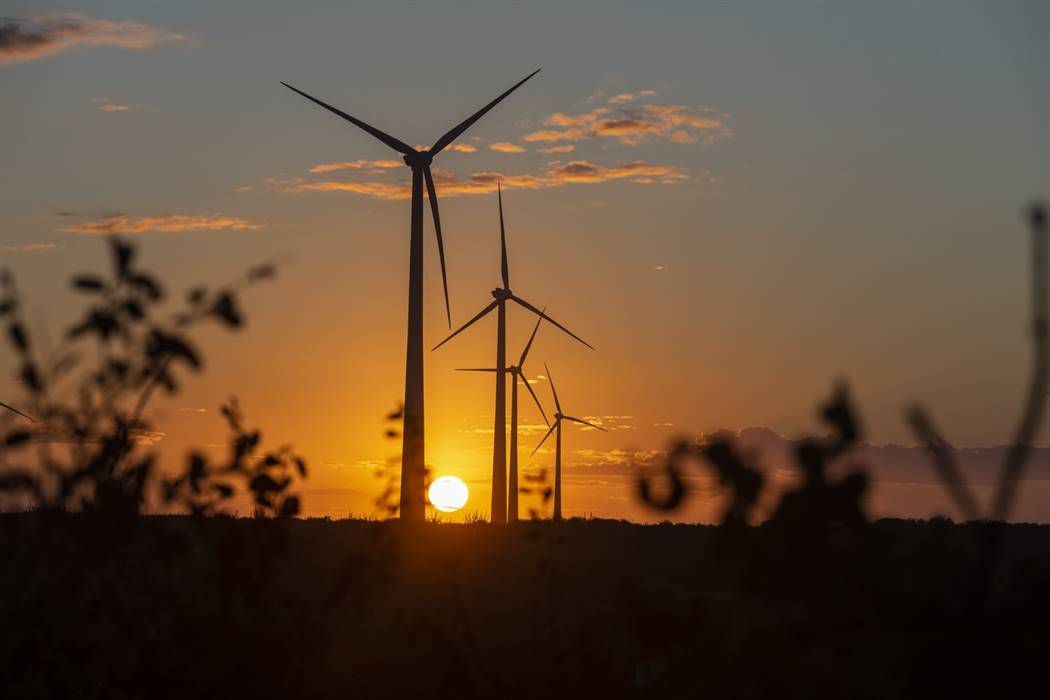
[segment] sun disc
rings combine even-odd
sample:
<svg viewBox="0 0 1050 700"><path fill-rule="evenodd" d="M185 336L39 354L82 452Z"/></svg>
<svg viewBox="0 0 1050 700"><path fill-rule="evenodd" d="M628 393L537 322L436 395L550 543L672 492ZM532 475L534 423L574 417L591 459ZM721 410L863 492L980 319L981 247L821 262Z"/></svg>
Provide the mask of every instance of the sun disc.
<svg viewBox="0 0 1050 700"><path fill-rule="evenodd" d="M467 486L462 480L454 476L444 476L435 480L431 485L428 492L429 501L436 509L442 512L453 512L463 507L467 503L469 492Z"/></svg>

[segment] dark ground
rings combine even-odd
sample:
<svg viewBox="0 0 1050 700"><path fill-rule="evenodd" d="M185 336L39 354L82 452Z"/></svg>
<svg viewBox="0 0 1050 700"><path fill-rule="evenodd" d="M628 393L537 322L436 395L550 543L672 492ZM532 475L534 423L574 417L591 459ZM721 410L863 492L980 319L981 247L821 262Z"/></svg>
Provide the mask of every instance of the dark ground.
<svg viewBox="0 0 1050 700"><path fill-rule="evenodd" d="M326 698L441 697L485 698L686 697L1019 697L1046 691L1045 657L1050 645L1050 526L1014 525L1000 528L995 557L987 556L985 525L883 520L865 528L800 537L769 526L738 531L706 526L641 526L609 521L521 523L510 526L441 524L406 531L395 523L309 520L277 521L160 517L115 521L83 516L30 514L0 516L0 658L3 698L244 697Z"/></svg>

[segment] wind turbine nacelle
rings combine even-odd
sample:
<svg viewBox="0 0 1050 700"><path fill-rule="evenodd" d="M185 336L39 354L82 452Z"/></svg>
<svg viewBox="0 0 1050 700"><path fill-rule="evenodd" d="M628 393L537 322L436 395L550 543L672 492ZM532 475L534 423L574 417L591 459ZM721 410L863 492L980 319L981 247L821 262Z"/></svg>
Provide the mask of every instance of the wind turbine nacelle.
<svg viewBox="0 0 1050 700"><path fill-rule="evenodd" d="M512 294L511 290L507 289L500 288L492 289L492 296L496 299L501 301L505 301L511 298Z"/></svg>
<svg viewBox="0 0 1050 700"><path fill-rule="evenodd" d="M423 151L417 151L403 156L404 163L412 168L419 168L428 166L431 164L433 157L429 152Z"/></svg>

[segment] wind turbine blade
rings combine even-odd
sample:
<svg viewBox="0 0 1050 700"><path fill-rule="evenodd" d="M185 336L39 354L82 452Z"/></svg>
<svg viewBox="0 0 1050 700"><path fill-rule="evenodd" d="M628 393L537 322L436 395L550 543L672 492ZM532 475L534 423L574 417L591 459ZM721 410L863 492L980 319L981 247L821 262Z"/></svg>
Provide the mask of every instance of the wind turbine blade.
<svg viewBox="0 0 1050 700"><path fill-rule="evenodd" d="M534 455L546 440L556 428L560 421L556 420L554 424L550 427L548 431L538 445L534 449L530 455L530 457Z"/></svg>
<svg viewBox="0 0 1050 700"><path fill-rule="evenodd" d="M495 300L470 320L443 340L431 350L434 351L456 336L495 308L499 302Z"/></svg>
<svg viewBox="0 0 1050 700"><path fill-rule="evenodd" d="M497 182L499 206L500 232L501 238L501 266L503 285L503 289L510 289L509 280L509 271L505 232L500 183Z"/></svg>
<svg viewBox="0 0 1050 700"><path fill-rule="evenodd" d="M549 426L550 422L547 417L543 408L537 396L533 390L530 384L525 376L522 376L522 380L526 388L534 400L546 424Z"/></svg>
<svg viewBox="0 0 1050 700"><path fill-rule="evenodd" d="M520 357L518 364L519 370L522 369L525 361L537 332L540 324L542 321L542 315L537 320L536 324L528 342L525 347Z"/></svg>
<svg viewBox="0 0 1050 700"><path fill-rule="evenodd" d="M584 345L593 350L595 349L594 347L572 332L539 309L528 302L512 294L510 298L520 305L545 319Z"/></svg>
<svg viewBox="0 0 1050 700"><path fill-rule="evenodd" d="M439 213L437 197L430 167L428 164L423 168L423 172L433 217L440 263L441 269L448 325L451 330L451 321L450 306L447 282L446 267Z"/></svg>
<svg viewBox="0 0 1050 700"><path fill-rule="evenodd" d="M589 426L600 430L608 433L607 429L590 422L586 421L582 419L569 416L563 416L563 418L569 420Z"/></svg>
<svg viewBox="0 0 1050 700"><path fill-rule="evenodd" d="M461 134L500 102L537 73L539 69L527 76L448 132L437 141L430 150L431 155L435 155L458 138Z"/></svg>
<svg viewBox="0 0 1050 700"><path fill-rule="evenodd" d="M456 368L456 371L481 372L495 372L499 370L493 368Z"/></svg>
<svg viewBox="0 0 1050 700"><path fill-rule="evenodd" d="M0 407L12 412L32 422L38 422L34 418L11 406L5 403L0 402Z"/></svg>
<svg viewBox="0 0 1050 700"><path fill-rule="evenodd" d="M552 376L545 362L544 366L547 374L547 378L551 386L553 395L555 401L557 412L561 415L561 409L560 404Z"/></svg>
<svg viewBox="0 0 1050 700"><path fill-rule="evenodd" d="M349 121L395 150L406 155L414 153L415 149L401 141L362 121L332 106L327 104L296 88L282 81L281 84L320 106Z"/></svg>

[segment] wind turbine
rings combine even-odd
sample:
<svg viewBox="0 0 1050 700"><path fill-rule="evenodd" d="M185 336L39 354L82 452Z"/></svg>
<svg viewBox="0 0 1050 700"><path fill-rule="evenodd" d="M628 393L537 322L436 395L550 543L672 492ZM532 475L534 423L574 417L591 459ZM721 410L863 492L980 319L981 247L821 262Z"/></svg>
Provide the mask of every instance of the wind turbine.
<svg viewBox="0 0 1050 700"><path fill-rule="evenodd" d="M533 331L528 342L522 352L517 365L510 365L506 367L506 372L510 374L512 379L510 445L510 460L508 486L508 522L514 522L518 520L518 451L517 445L518 423L518 380L521 379L534 400L546 424L550 425L543 408L524 373L523 366L543 317L538 317ZM496 368L464 368L457 371L498 372Z"/></svg>
<svg viewBox="0 0 1050 700"><path fill-rule="evenodd" d="M537 69L438 139L429 150L418 150L366 123L286 83L282 84L311 101L350 122L403 155L404 162L412 171L411 225L408 320L400 506L400 517L406 521L423 522L425 515L424 401L423 386L423 185L425 181L435 227L449 327L451 323L443 245L436 192L430 166L434 157L452 143L480 118L539 71Z"/></svg>
<svg viewBox="0 0 1050 700"><path fill-rule="evenodd" d="M513 294L510 288L505 230L503 217L501 191L498 184L498 195L500 218L502 287L491 290L494 301L432 349L437 349L493 310L498 309L495 406L491 520L495 523L505 523L507 516L506 447L506 403L505 386L506 364L506 302L510 300L551 323L575 339L593 350L592 346L530 303Z"/></svg>
<svg viewBox="0 0 1050 700"><path fill-rule="evenodd" d="M561 496L562 492L561 485L561 426L563 420L573 421L607 432L606 429L582 419L563 414L553 380L549 370L545 364L547 378L550 383L556 407L554 423L532 453L533 456L551 434L556 431L555 479L554 496L554 509L553 520L558 521L562 520Z"/></svg>

